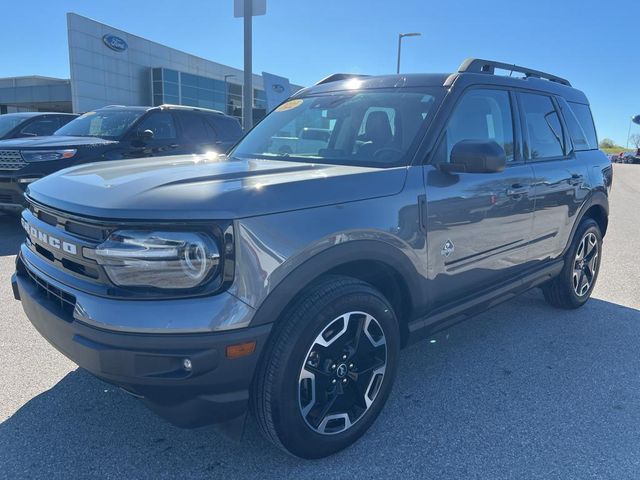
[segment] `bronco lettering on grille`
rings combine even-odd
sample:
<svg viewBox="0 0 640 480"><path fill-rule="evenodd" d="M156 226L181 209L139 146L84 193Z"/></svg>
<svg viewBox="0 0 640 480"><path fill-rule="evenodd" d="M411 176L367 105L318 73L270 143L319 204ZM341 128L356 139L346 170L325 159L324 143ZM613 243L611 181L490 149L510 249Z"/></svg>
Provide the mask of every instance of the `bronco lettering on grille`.
<svg viewBox="0 0 640 480"><path fill-rule="evenodd" d="M23 227L27 233L31 238L47 245L55 249L64 251L69 254L76 255L77 253L77 246L71 243L59 239L39 230L31 225L23 218L21 221Z"/></svg>

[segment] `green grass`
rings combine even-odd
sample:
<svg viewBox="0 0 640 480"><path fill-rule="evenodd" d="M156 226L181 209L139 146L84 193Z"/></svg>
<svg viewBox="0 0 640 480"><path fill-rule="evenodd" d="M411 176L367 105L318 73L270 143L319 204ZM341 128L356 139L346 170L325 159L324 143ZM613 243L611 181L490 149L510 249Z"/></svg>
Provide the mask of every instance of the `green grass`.
<svg viewBox="0 0 640 480"><path fill-rule="evenodd" d="M602 151L608 154L617 154L621 152L624 152L633 151L633 149L629 149L619 146L614 146L616 147L608 148L601 148Z"/></svg>

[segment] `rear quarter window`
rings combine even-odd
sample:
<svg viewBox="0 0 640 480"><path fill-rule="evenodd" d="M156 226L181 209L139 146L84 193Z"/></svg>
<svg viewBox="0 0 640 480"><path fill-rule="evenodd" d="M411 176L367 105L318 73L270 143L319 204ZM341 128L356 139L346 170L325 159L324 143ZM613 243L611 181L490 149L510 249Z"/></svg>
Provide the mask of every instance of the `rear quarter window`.
<svg viewBox="0 0 640 480"><path fill-rule="evenodd" d="M568 102L569 107L580 127L586 139L586 143L578 144L577 145L574 139L574 147L576 151L598 149L598 145L597 136L590 107L588 105L571 102Z"/></svg>

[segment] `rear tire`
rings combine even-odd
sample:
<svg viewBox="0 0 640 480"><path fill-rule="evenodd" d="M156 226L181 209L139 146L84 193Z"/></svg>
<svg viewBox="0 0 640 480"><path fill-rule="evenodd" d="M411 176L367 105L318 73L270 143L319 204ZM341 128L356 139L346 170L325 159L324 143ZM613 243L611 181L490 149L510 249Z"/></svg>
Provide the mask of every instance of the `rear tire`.
<svg viewBox="0 0 640 480"><path fill-rule="evenodd" d="M380 413L389 394L395 377L400 343L399 328L393 309L384 296L369 284L348 277L327 276L307 289L278 322L261 361L252 392L252 408L261 431L275 445L296 456L304 458L322 458L346 448L364 434Z"/></svg>
<svg viewBox="0 0 640 480"><path fill-rule="evenodd" d="M542 288L544 296L548 303L558 308L569 309L577 309L586 303L590 297L596 282L600 267L602 246L602 235L597 222L590 218L585 218L580 224L576 232L571 246L565 255L565 264L560 274L554 279L546 284Z"/></svg>

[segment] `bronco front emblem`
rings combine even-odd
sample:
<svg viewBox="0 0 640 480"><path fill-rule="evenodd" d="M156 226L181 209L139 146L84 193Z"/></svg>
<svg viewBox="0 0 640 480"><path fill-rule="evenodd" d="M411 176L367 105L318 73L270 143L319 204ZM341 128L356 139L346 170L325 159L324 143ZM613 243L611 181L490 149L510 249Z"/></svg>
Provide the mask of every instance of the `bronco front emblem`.
<svg viewBox="0 0 640 480"><path fill-rule="evenodd" d="M448 239L444 244L441 250L441 255L445 257L446 258L450 257L454 252L455 248L455 246L452 241Z"/></svg>

